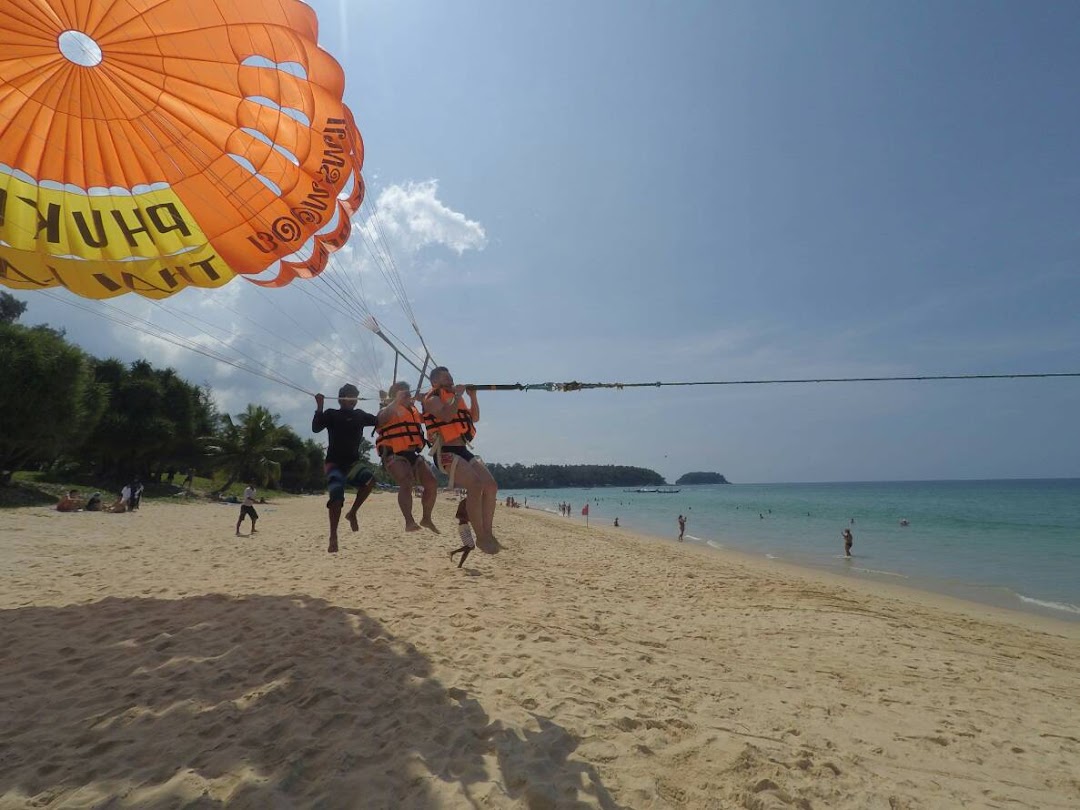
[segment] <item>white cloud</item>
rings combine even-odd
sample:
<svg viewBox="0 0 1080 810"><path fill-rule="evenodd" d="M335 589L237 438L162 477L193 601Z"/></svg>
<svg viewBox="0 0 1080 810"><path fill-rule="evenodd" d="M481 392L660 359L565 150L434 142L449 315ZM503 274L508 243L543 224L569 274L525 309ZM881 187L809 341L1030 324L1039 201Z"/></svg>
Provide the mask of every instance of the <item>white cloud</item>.
<svg viewBox="0 0 1080 810"><path fill-rule="evenodd" d="M381 191L375 204L376 216L363 223L366 237L377 238L381 235L389 244L394 253L417 253L428 246L440 246L450 249L460 256L467 250L482 250L487 244L487 234L481 224L450 208L438 199L438 180L429 180L388 186Z"/></svg>

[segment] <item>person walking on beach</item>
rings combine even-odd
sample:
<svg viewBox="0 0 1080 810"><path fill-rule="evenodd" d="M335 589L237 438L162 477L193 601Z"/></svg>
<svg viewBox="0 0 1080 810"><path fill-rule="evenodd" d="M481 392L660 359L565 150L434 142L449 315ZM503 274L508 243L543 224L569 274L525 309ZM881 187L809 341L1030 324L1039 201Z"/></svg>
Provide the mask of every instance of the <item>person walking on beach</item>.
<svg viewBox="0 0 1080 810"><path fill-rule="evenodd" d="M450 558L452 562L456 554L461 553L462 555L457 567L461 568L469 554L476 545L470 528L467 504L467 497L459 502L455 515L458 521L459 538L460 538L462 545L450 553Z"/></svg>
<svg viewBox="0 0 1080 810"><path fill-rule="evenodd" d="M375 477L360 461L359 449L364 428L377 426L376 416L357 408L359 391L353 384L346 384L339 389L338 398L339 409L324 410L325 396L320 393L315 395L316 409L312 422L312 432L328 431L328 444L325 467L328 495L327 505L330 531L328 553L338 553L338 527L345 500L346 487L351 485L357 488L356 498L345 516L352 531L359 530L357 512L374 487Z"/></svg>
<svg viewBox="0 0 1080 810"><path fill-rule="evenodd" d="M466 500L470 523L476 536L476 546L486 553L497 553L499 546L493 534L493 523L497 502L498 487L493 477L481 459L470 452L468 446L475 436L475 425L480 418L477 393L462 385L456 385L450 372L446 367L440 366L433 369L430 375L432 388L422 399L424 417L435 463L449 478L450 488L463 484L467 493ZM468 406L464 403L467 394Z"/></svg>
<svg viewBox="0 0 1080 810"><path fill-rule="evenodd" d="M852 556L851 551L853 544L853 534L849 528L845 528L842 532L842 536L844 541L845 556L850 557Z"/></svg>
<svg viewBox="0 0 1080 810"><path fill-rule="evenodd" d="M437 497L437 482L430 468L420 453L427 445L421 416L415 405L408 382L395 382L387 393L390 402L378 413L376 447L384 468L398 485L398 504L405 521L405 531L414 533L424 527L435 533L439 533L432 520L432 513ZM422 488L422 517L418 525L413 516L413 487L417 482Z"/></svg>
<svg viewBox="0 0 1080 810"><path fill-rule="evenodd" d="M677 519L679 531L678 540L683 542L687 520L687 518L680 514Z"/></svg>
<svg viewBox="0 0 1080 810"><path fill-rule="evenodd" d="M245 517L250 517L251 521L251 534L257 533L255 526L259 516L254 508L256 492L255 488L249 484L244 491L239 517L236 524L236 536L240 536L240 527Z"/></svg>

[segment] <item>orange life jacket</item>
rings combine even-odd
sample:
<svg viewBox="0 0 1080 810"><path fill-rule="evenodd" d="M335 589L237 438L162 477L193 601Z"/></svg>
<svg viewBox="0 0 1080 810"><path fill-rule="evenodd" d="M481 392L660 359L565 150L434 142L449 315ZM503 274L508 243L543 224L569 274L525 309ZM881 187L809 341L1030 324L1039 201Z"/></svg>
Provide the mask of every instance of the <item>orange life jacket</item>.
<svg viewBox="0 0 1080 810"><path fill-rule="evenodd" d="M470 411L459 405L455 416L448 421L440 421L430 412L426 406L427 401L436 396L443 402L449 401L453 397L453 393L440 389L427 392L424 397L425 406L424 421L429 432L433 431L439 434L444 444L449 444L462 438L467 443L472 441L475 435L475 427Z"/></svg>
<svg viewBox="0 0 1080 810"><path fill-rule="evenodd" d="M394 453L423 449L427 445L420 414L414 406L407 404L404 408L405 413L398 420L377 428L377 437L376 446L380 453L385 450Z"/></svg>

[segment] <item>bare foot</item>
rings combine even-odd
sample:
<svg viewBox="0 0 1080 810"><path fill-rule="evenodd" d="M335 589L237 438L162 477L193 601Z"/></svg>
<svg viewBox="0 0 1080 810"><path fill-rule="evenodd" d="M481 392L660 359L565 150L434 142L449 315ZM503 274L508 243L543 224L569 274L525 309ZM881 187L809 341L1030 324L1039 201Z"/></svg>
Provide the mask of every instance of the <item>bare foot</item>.
<svg viewBox="0 0 1080 810"><path fill-rule="evenodd" d="M346 514L346 518L349 524L350 528L353 532L357 532L359 528L358 520L357 516L355 512L350 512Z"/></svg>
<svg viewBox="0 0 1080 810"><path fill-rule="evenodd" d="M336 535L330 537L328 549L327 548L328 553L338 553L338 543Z"/></svg>
<svg viewBox="0 0 1080 810"><path fill-rule="evenodd" d="M425 520L421 520L419 525L425 528L436 534L440 534L440 532L430 519Z"/></svg>
<svg viewBox="0 0 1080 810"><path fill-rule="evenodd" d="M416 532L420 531L420 526L414 522L412 523L406 523L405 530L407 532Z"/></svg>
<svg viewBox="0 0 1080 810"><path fill-rule="evenodd" d="M253 528L252 527L251 534L257 533L257 530Z"/></svg>
<svg viewBox="0 0 1080 810"><path fill-rule="evenodd" d="M489 554L495 554L499 552L500 547L493 536L489 536L481 538L477 538L476 543L476 547L483 552Z"/></svg>

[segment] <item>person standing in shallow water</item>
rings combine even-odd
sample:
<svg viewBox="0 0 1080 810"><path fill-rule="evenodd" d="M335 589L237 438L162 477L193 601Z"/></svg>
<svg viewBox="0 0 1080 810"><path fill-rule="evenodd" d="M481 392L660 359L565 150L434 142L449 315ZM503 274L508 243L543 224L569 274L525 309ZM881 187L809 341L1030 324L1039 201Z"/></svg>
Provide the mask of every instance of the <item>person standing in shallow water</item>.
<svg viewBox="0 0 1080 810"><path fill-rule="evenodd" d="M681 541L684 539L685 530L687 521L687 518L680 514L677 519L679 531L678 539Z"/></svg>
<svg viewBox="0 0 1080 810"><path fill-rule="evenodd" d="M312 422L312 431L316 433L327 430L329 438L325 465L328 495L327 505L330 531L328 553L338 553L338 527L345 500L346 486L356 486L357 495L346 517L352 531L359 531L357 512L374 487L375 477L360 461L359 449L364 428L377 426L376 416L357 408L359 392L355 385L347 384L338 391L339 409L324 410L325 397L321 393L315 395L316 409Z"/></svg>
<svg viewBox="0 0 1080 810"><path fill-rule="evenodd" d="M849 557L852 556L851 551L853 544L853 534L849 528L845 528L842 533L842 535L844 542L845 556Z"/></svg>

